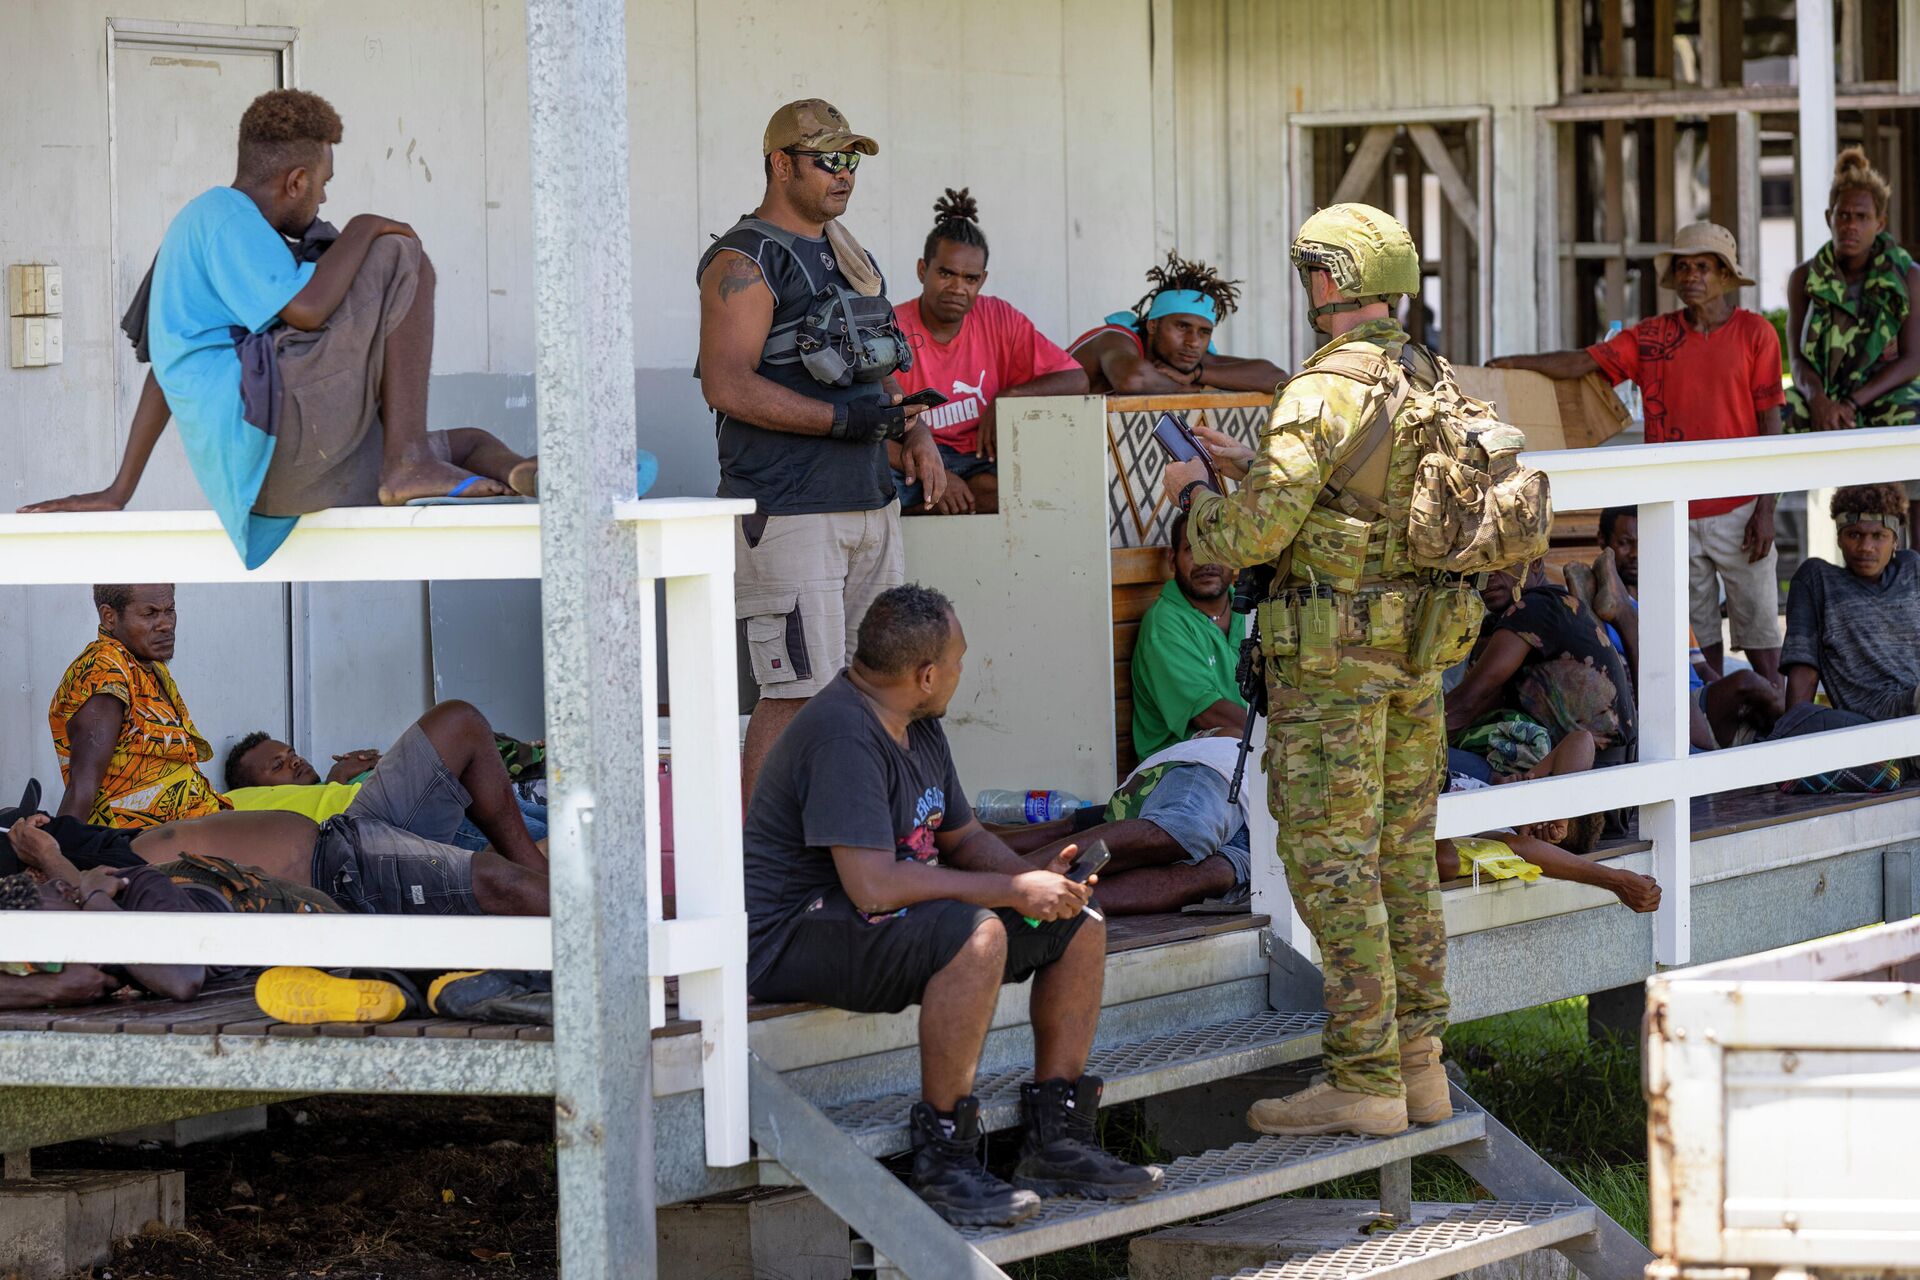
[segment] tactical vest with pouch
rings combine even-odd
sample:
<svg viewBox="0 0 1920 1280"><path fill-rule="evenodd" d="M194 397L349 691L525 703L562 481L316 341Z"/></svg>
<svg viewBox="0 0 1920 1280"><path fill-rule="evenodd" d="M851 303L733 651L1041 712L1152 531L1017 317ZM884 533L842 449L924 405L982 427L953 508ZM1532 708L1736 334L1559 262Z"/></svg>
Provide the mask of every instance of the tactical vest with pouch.
<svg viewBox="0 0 1920 1280"><path fill-rule="evenodd" d="M912 368L912 348L895 322L892 306L883 295L864 295L840 282L826 269L831 262L810 262L799 246L800 235L764 220L747 215L704 253L695 272L697 282L719 251L742 248L742 237L772 243L787 252L813 292L804 312L784 320L777 315L762 348L761 364L776 367L798 365L819 385L837 388L876 382L894 372Z"/></svg>
<svg viewBox="0 0 1920 1280"><path fill-rule="evenodd" d="M1484 608L1468 576L1525 563L1545 552L1552 522L1547 476L1518 461L1525 433L1499 420L1491 406L1463 395L1446 360L1409 343L1396 363L1381 352L1356 345L1328 352L1308 371L1343 376L1385 393L1367 426L1343 447L1314 507L1279 566L1286 589L1265 607L1260 633L1270 656L1292 659L1302 671L1331 670L1341 648L1364 647L1403 652L1417 669L1442 669L1464 658L1477 637Z"/></svg>

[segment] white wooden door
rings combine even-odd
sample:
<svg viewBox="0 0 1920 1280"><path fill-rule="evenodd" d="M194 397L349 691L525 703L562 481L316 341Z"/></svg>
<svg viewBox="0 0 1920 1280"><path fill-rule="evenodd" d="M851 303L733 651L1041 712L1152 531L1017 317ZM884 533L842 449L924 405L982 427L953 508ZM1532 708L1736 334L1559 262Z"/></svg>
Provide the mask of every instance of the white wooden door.
<svg viewBox="0 0 1920 1280"><path fill-rule="evenodd" d="M213 38L181 44L176 36L113 31L111 87L115 316L123 313L152 262L164 232L176 212L204 190L233 181L239 119L253 98L282 84L283 51L236 27L234 47ZM189 586L178 591L179 641L173 672L194 718L217 752L207 769L216 785L224 785L218 769L228 744L256 728L284 737L290 733L288 596L284 585ZM207 504L187 462L176 431L171 425L153 456L131 506L138 509L206 508ZM148 370L116 331L116 443L121 450ZM84 619L76 619L74 652L86 641Z"/></svg>

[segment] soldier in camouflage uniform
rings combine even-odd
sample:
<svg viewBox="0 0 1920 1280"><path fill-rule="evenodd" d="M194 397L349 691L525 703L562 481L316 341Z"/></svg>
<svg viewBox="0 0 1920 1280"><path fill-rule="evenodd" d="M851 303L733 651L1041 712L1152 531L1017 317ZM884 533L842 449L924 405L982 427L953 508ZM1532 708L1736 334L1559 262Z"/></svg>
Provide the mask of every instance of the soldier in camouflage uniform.
<svg viewBox="0 0 1920 1280"><path fill-rule="evenodd" d="M1886 179L1870 166L1862 150L1850 146L1838 158L1826 216L1833 238L1789 276L1789 336L1793 386L1788 395L1787 431L1911 424L1920 420L1920 312L1912 304L1920 284L1920 269L1886 230L1890 192Z"/></svg>
<svg viewBox="0 0 1920 1280"><path fill-rule="evenodd" d="M1278 395L1257 450L1208 433L1220 469L1243 482L1230 498L1196 487L1198 464L1170 464L1167 490L1189 508L1189 536L1195 556L1240 567L1275 563L1274 593L1255 613L1269 699L1266 756L1270 807L1280 825L1279 850L1295 902L1322 952L1328 1019L1324 1035L1325 1074L1300 1093L1255 1103L1248 1123L1268 1134L1391 1133L1452 1115L1439 1041L1447 1018L1446 940L1436 876L1433 818L1446 771L1440 673L1478 620L1470 588L1414 569L1403 537L1421 443L1402 410L1407 384L1430 390L1435 367L1393 319L1393 304L1420 286L1419 258L1408 232L1390 215L1364 204L1340 204L1318 213L1301 228L1291 253L1309 295L1311 324L1329 340Z"/></svg>

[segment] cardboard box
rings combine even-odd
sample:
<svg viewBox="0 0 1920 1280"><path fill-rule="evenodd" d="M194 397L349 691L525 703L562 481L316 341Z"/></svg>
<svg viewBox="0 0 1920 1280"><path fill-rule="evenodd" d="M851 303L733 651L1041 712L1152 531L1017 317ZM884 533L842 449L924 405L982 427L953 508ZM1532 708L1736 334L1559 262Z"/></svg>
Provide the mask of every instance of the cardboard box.
<svg viewBox="0 0 1920 1280"><path fill-rule="evenodd" d="M1468 395L1494 404L1502 420L1525 430L1531 450L1592 447L1617 435L1630 424L1630 416L1611 386L1598 373L1576 380L1556 380L1531 371L1470 366L1454 366L1462 390Z"/></svg>

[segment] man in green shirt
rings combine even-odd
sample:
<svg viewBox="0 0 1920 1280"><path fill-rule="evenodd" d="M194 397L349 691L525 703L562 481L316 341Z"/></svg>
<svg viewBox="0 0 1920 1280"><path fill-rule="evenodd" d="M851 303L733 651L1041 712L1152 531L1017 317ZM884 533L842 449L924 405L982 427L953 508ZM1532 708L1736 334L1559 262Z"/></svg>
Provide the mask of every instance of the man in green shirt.
<svg viewBox="0 0 1920 1280"><path fill-rule="evenodd" d="M1142 759L1204 730L1219 729L1237 734L1243 728L1247 708L1236 687L1235 672L1247 619L1230 611L1233 574L1221 564L1196 564L1186 538L1186 512L1177 515L1170 528L1169 557L1173 576L1142 620L1132 660L1133 715L1132 730L1135 752Z"/></svg>

